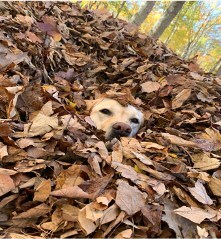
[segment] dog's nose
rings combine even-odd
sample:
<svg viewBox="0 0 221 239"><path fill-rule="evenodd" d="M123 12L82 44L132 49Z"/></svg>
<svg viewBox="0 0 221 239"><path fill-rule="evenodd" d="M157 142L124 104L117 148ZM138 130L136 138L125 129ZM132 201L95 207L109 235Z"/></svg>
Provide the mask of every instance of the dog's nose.
<svg viewBox="0 0 221 239"><path fill-rule="evenodd" d="M116 134L118 136L129 136L132 130L130 126L127 124L121 122L117 122L119 123L116 123L112 126L114 134Z"/></svg>

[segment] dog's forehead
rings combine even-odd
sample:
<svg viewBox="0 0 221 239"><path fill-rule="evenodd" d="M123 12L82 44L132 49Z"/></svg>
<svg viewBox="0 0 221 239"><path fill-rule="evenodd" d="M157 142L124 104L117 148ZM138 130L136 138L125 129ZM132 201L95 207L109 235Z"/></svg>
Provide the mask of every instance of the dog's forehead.
<svg viewBox="0 0 221 239"><path fill-rule="evenodd" d="M117 109L121 109L128 113L137 115L142 118L143 114L140 110L135 107L131 105L124 106L121 104L116 100L108 98L105 98L100 101L100 102L96 104L94 108L99 109L104 107L110 109L114 109L112 110L119 108Z"/></svg>
<svg viewBox="0 0 221 239"><path fill-rule="evenodd" d="M126 109L127 112L126 113L128 117L136 117L137 119L137 116L140 122L140 124L143 124L144 119L144 115L143 115L142 111L141 111L135 107L131 105L128 105Z"/></svg>
<svg viewBox="0 0 221 239"><path fill-rule="evenodd" d="M135 107L131 105L129 105L125 108L129 110L128 111L135 113L141 116L144 114L140 111L140 110Z"/></svg>

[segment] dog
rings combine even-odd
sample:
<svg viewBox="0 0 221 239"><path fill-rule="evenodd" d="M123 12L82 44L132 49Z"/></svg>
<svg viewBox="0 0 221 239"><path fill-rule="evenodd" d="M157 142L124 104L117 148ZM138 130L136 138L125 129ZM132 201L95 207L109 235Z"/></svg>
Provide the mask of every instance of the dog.
<svg viewBox="0 0 221 239"><path fill-rule="evenodd" d="M98 129L105 132L105 137L108 141L113 138L128 137L133 137L138 131L142 125L144 120L144 116L142 112L135 107L131 105L125 106L121 105L118 101L108 98L103 98L91 108L90 117Z"/></svg>

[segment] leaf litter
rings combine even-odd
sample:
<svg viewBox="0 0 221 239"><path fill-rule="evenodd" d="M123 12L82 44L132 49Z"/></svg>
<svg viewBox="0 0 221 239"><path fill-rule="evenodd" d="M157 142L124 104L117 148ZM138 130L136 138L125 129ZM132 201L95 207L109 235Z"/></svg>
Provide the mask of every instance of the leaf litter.
<svg viewBox="0 0 221 239"><path fill-rule="evenodd" d="M0 33L0 214L0 233L2 237L12 238L85 237L139 238L158 237L166 238L183 237L221 237L221 218L220 203L221 173L220 169L221 153L220 115L221 79L205 73L199 68L195 60L184 61L161 43L139 32L136 27L122 20L114 18L105 10L95 10L81 9L78 4L45 2L5 2L5 8L1 8ZM116 99L123 105L131 104L138 107L145 113L145 123L135 138L114 139L106 143L102 133L98 131L88 116L88 110L104 96Z"/></svg>

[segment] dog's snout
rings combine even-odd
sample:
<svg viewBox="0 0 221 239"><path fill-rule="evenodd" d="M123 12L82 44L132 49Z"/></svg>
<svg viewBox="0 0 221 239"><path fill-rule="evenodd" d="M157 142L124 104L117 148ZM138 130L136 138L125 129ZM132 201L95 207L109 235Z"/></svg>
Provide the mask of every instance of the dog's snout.
<svg viewBox="0 0 221 239"><path fill-rule="evenodd" d="M115 123L112 127L114 132L114 134L121 136L129 136L132 130L130 126L128 124L120 122L117 122L119 123Z"/></svg>

